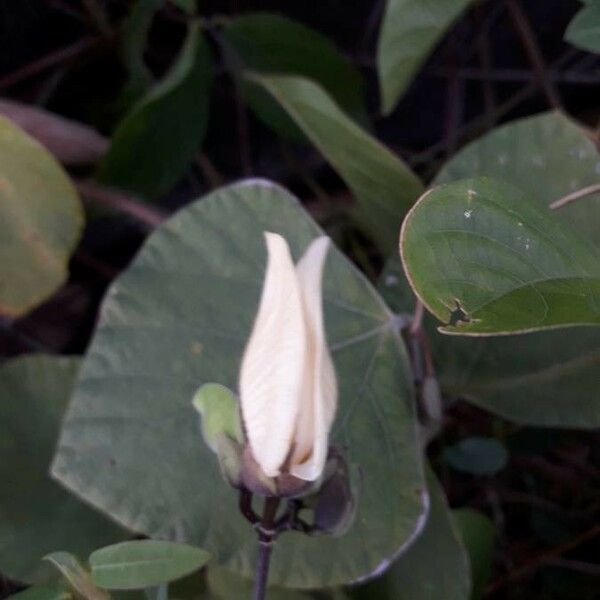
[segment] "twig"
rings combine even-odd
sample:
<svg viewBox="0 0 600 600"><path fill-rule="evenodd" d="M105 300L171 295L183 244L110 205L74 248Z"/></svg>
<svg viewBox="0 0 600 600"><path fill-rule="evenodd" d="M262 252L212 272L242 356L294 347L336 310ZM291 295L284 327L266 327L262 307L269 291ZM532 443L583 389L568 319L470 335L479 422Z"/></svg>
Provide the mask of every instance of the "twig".
<svg viewBox="0 0 600 600"><path fill-rule="evenodd" d="M215 189L224 185L225 181L224 177L217 169L214 164L206 154L202 153L198 153L195 158L195 160L205 180L211 189Z"/></svg>
<svg viewBox="0 0 600 600"><path fill-rule="evenodd" d="M257 565L253 600L263 600L265 599L271 555L276 536L275 519L280 500L278 497L267 497L265 500L262 518L258 527L259 537L259 553Z"/></svg>
<svg viewBox="0 0 600 600"><path fill-rule="evenodd" d="M548 207L553 210L561 208L570 203L577 200L600 192L600 184L594 184L589 186L573 192L559 199L552 202Z"/></svg>
<svg viewBox="0 0 600 600"><path fill-rule="evenodd" d="M551 558L546 561L547 565L568 569L595 576L600 576L600 565L589 563L583 561L571 560L559 558Z"/></svg>
<svg viewBox="0 0 600 600"><path fill-rule="evenodd" d="M544 59L538 44L536 38L525 13L517 0L505 0L506 6L515 30L519 36L521 42L536 75L539 87L544 93L551 107L558 109L562 109L562 102L554 86L547 75L547 70Z"/></svg>
<svg viewBox="0 0 600 600"><path fill-rule="evenodd" d="M100 46L106 41L104 37L100 36L95 36L91 37L85 37L71 45L51 53L41 58L18 69L12 73L0 79L0 90L4 90L46 70L51 67L77 57L85 52Z"/></svg>
<svg viewBox="0 0 600 600"><path fill-rule="evenodd" d="M409 329L409 333L414 336L416 336L422 328L422 324L425 312L424 304L421 300L417 300L411 324Z"/></svg>
<svg viewBox="0 0 600 600"><path fill-rule="evenodd" d="M600 525L597 525L570 540L537 555L517 569L513 570L504 577L493 582L487 587L485 594L486 596L490 595L512 583L521 579L534 572L539 568L547 564L556 558L572 550L585 542L594 538L600 534Z"/></svg>
<svg viewBox="0 0 600 600"><path fill-rule="evenodd" d="M74 182L76 187L81 195L91 200L97 201L120 212L126 213L141 222L153 228L160 224L167 216L167 214L146 204L142 201L130 195L120 191L104 187L90 181L78 180Z"/></svg>

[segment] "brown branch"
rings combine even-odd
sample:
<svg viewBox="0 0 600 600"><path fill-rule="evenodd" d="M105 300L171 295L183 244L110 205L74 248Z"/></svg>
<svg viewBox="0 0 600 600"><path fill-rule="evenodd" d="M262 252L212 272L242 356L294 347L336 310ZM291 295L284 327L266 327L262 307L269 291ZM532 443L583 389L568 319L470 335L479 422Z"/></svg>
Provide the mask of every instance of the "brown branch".
<svg viewBox="0 0 600 600"><path fill-rule="evenodd" d="M600 192L600 184L594 184L589 186L573 192L559 199L552 202L548 207L553 210L561 208L568 204L577 200Z"/></svg>
<svg viewBox="0 0 600 600"><path fill-rule="evenodd" d="M562 109L562 102L559 95L547 73L547 68L536 38L525 13L517 0L505 0L506 7L510 16L514 28L520 39L522 45L536 76L539 87L544 93L550 106L556 109Z"/></svg>
<svg viewBox="0 0 600 600"><path fill-rule="evenodd" d="M102 186L88 180L78 180L74 182L79 193L86 198L100 203L108 207L132 216L137 220L153 228L160 224L169 215L124 192Z"/></svg>

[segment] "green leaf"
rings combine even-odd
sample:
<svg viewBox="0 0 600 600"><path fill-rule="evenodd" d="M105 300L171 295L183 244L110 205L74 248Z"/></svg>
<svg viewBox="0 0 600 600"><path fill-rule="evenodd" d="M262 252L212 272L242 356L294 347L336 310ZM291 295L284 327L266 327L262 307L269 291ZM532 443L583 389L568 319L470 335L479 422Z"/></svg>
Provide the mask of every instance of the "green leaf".
<svg viewBox="0 0 600 600"><path fill-rule="evenodd" d="M216 458L202 440L191 400L200 384L217 381L236 390L240 360L258 307L266 260L263 233L266 229L284 235L297 259L313 237L323 234L294 197L278 186L262 180L250 180L218 190L180 211L151 234L133 263L109 290L60 439L53 472L63 483L118 520L154 538L176 538L206 548L220 565L249 578L254 572L257 546L255 532L238 512L236 493L222 479ZM364 480L353 527L341 538L285 534L278 540L271 567L271 584L308 588L341 585L373 572L410 541L422 518L424 487L409 368L403 343L393 326L393 316L363 275L336 248L331 248L324 276L324 302L326 330L337 371L340 393L331 443L344 447L349 462L359 465Z"/></svg>
<svg viewBox="0 0 600 600"><path fill-rule="evenodd" d="M279 76L253 77L253 81L260 83L283 107L344 180L352 191L356 202L355 211L357 219L380 247L388 252L397 247L398 231L402 216L409 209L423 189L420 180L400 159L346 116L326 92L316 84L300 77Z"/></svg>
<svg viewBox="0 0 600 600"><path fill-rule="evenodd" d="M148 34L157 10L164 4L164 0L137 0L132 6L129 13L124 22L121 35L120 48L121 59L130 76L121 93L117 102L118 107L128 108L146 92L153 82L153 77L144 60Z"/></svg>
<svg viewBox="0 0 600 600"><path fill-rule="evenodd" d="M398 101L413 79L429 54L452 23L474 0L387 0L386 8L378 41L377 56L377 63L382 101L383 114L390 114Z"/></svg>
<svg viewBox="0 0 600 600"><path fill-rule="evenodd" d="M240 15L225 24L222 33L224 40L231 48L243 68L263 74L298 75L312 80L321 86L346 113L362 122L366 120L362 79L360 73L343 55L328 38L298 22L273 13L260 12ZM281 136L295 141L305 139L298 127L261 87L250 81L241 81L242 91L245 99L259 119Z"/></svg>
<svg viewBox="0 0 600 600"><path fill-rule="evenodd" d="M77 193L65 172L45 148L4 117L0 117L0 240L0 315L16 317L24 314L51 296L65 281L68 275L68 261L80 237L84 220L83 213Z"/></svg>
<svg viewBox="0 0 600 600"><path fill-rule="evenodd" d="M432 471L428 470L427 477L430 501L429 515L423 531L406 553L400 556L383 575L366 585L351 589L352 600L468 600L471 589L468 558L452 519L443 490Z"/></svg>
<svg viewBox="0 0 600 600"><path fill-rule="evenodd" d="M58 548L85 555L97 546L122 539L124 533L105 518L82 503L49 478L48 470L62 417L70 396L72 385L80 363L77 359L42 355L31 355L9 360L0 370L0 479L3 483L3 492L0 496L0 570L5 576L28 583L46 582L54 574L50 566L40 561L42 557Z"/></svg>
<svg viewBox="0 0 600 600"><path fill-rule="evenodd" d="M212 566L208 568L208 584L210 589L219 600L246 600L252 597L252 593L254 588L254 580L243 578L236 574L230 571ZM300 592L274 587L270 587L267 594L268 600L310 600L311 596Z"/></svg>
<svg viewBox="0 0 600 600"><path fill-rule="evenodd" d="M510 185L485 178L480 178L443 185L428 192L420 199L404 221L401 236L401 256L412 287L430 311L445 324L440 330L447 333L491 335L501 333L514 333L569 325L600 324L600 264L598 252L560 220L556 214L540 209L526 196Z"/></svg>
<svg viewBox="0 0 600 600"><path fill-rule="evenodd" d="M71 600L73 596L64 584L51 584L35 586L26 589L10 596L11 600Z"/></svg>
<svg viewBox="0 0 600 600"><path fill-rule="evenodd" d="M478 600L483 597L484 590L491 573L495 532L495 527L487 516L475 510L468 508L452 510L453 520L460 534L469 556L470 569L473 585L471 600Z"/></svg>
<svg viewBox="0 0 600 600"><path fill-rule="evenodd" d="M212 81L212 70L209 50L198 23L192 23L182 50L167 75L127 114L114 133L109 150L99 168L98 179L103 183L136 192L148 198L154 198L172 188L182 176L201 145L207 126L209 93Z"/></svg>
<svg viewBox="0 0 600 600"><path fill-rule="evenodd" d="M231 390L221 384L209 383L203 385L194 395L192 403L201 416L201 426L204 439L213 452L217 452L218 440L223 434L242 444L244 438L242 427L238 400Z"/></svg>
<svg viewBox="0 0 600 600"><path fill-rule="evenodd" d="M565 35L565 39L580 49L589 51L595 53L600 53L600 0L590 0L575 16L568 26Z"/></svg>
<svg viewBox="0 0 600 600"><path fill-rule="evenodd" d="M493 438L475 437L469 437L452 446L446 447L443 453L444 460L455 469L462 472L478 476L493 476L507 466L508 454L506 448L497 440Z"/></svg>
<svg viewBox="0 0 600 600"><path fill-rule="evenodd" d="M53 552L44 558L54 565L61 573L72 589L80 596L87 600L109 600L110 596L103 590L96 587L92 581L89 574L83 567L75 556L67 552Z"/></svg>
<svg viewBox="0 0 600 600"><path fill-rule="evenodd" d="M177 7L184 12L191 15L194 14L197 9L197 0L169 0Z"/></svg>
<svg viewBox="0 0 600 600"><path fill-rule="evenodd" d="M436 356L437 371L446 394L462 397L485 409L517 422L543 426L594 428L600 426L600 398L597 392L597 375L600 364L600 331L595 327L581 327L539 332L505 338L469 339L434 335L432 325L430 332ZM436 178L439 183L476 175L487 175L503 179L518 186L541 208L571 192L597 183L600 175L600 161L596 148L581 128L559 113L551 112L515 121L495 129L459 152L444 166ZM600 248L600 229L596 215L600 214L600 194L571 203L556 212L559 217ZM412 311L415 301L405 283L399 260L395 256L390 262L380 287L387 301L397 311Z"/></svg>
<svg viewBox="0 0 600 600"><path fill-rule="evenodd" d="M184 544L153 540L139 540L123 542L97 550L90 555L89 560L92 571L92 581L101 588L112 590L121 590L142 589L178 579L197 570L209 561L210 554L205 550Z"/></svg>

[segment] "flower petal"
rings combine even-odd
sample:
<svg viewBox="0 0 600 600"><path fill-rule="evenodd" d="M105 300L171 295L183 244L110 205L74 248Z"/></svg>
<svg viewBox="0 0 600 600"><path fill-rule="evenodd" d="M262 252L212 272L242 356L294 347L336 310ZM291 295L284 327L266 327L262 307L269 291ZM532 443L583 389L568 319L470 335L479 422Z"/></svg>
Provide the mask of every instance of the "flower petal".
<svg viewBox="0 0 600 600"><path fill-rule="evenodd" d="M240 397L243 421L253 457L269 478L277 476L290 451L292 438L299 409L306 354L306 336L299 283L287 243L284 238L277 234L266 232L265 236L268 254L268 259L260 303L254 326L243 357L240 375Z"/></svg>
<svg viewBox="0 0 600 600"><path fill-rule="evenodd" d="M308 342L308 351L302 398L294 440L294 451L291 462L290 473L298 478L313 482L321 476L327 457L329 432L334 419L337 401L337 386L336 375L327 344L323 322L322 291L322 275L329 246L329 238L322 236L312 242L298 263L296 269L301 290Z"/></svg>

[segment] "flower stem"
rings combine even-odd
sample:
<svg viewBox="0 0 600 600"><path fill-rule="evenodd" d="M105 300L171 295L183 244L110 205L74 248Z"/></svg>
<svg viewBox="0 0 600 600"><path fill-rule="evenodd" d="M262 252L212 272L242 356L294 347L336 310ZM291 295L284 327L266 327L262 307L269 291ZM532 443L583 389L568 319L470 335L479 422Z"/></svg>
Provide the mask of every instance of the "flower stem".
<svg viewBox="0 0 600 600"><path fill-rule="evenodd" d="M265 501L262 518L257 527L259 535L259 552L257 565L253 600L265 600L271 554L276 536L275 523L275 519L280 499L275 497L267 497Z"/></svg>

